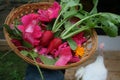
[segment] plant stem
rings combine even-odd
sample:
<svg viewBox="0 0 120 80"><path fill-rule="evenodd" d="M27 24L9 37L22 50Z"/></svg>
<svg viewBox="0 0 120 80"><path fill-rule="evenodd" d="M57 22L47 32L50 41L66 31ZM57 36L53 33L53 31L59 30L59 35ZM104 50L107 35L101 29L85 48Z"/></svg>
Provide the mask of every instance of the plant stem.
<svg viewBox="0 0 120 80"><path fill-rule="evenodd" d="M55 32L56 30L56 25L59 19L61 14L62 14L62 10L59 15L56 19L53 26L52 31Z"/></svg>
<svg viewBox="0 0 120 80"><path fill-rule="evenodd" d="M71 31L75 27L81 24L84 21L92 17L94 17L102 14L101 13L96 13L96 14L91 15L84 18L77 22L77 23L76 23L70 27L70 28L63 33L63 34L61 34L61 36L63 39L65 39L72 36L73 35L84 30L84 28L83 29L81 28L78 30L69 34L68 34L70 30ZM65 38L64 36L66 36ZM67 35L68 34L68 35Z"/></svg>
<svg viewBox="0 0 120 80"><path fill-rule="evenodd" d="M64 8L68 7L67 6L63 7L63 10L62 8L58 16L55 21L53 26L52 31L55 32L59 29L61 25L57 27L57 24L60 17L66 10L64 10ZM66 20L65 18L64 20ZM63 22L65 21L61 21ZM62 24L63 24L64 23L62 23Z"/></svg>
<svg viewBox="0 0 120 80"><path fill-rule="evenodd" d="M36 60L35 59L31 53L30 54L33 59L38 70L40 74L42 80L46 80L45 79L43 75L41 70L37 64Z"/></svg>
<svg viewBox="0 0 120 80"><path fill-rule="evenodd" d="M55 28L54 32L57 32L61 26L65 23L66 20L67 22L67 19L63 19L60 23L56 25L56 30Z"/></svg>
<svg viewBox="0 0 120 80"><path fill-rule="evenodd" d="M69 34L64 35L66 36L61 36L62 39L66 39L74 35L75 34L79 33L85 30L89 29L89 27L84 27L83 25L83 27Z"/></svg>

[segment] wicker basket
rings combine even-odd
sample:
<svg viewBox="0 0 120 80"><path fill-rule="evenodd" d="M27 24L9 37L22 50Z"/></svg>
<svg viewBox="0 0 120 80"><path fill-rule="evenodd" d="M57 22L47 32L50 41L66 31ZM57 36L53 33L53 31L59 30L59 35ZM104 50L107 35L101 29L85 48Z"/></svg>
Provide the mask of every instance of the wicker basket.
<svg viewBox="0 0 120 80"><path fill-rule="evenodd" d="M96 30L92 30L92 34L90 35L90 39L83 45L86 50L85 56L83 56L79 62L68 64L64 66L60 66L48 65L40 63L37 63L40 67L50 69L64 69L80 65L81 64L90 58L92 54L94 54L95 51L97 47L97 35L95 31ZM39 9L46 9L48 8L53 4L49 2L42 2L38 3L32 3L23 5L17 8L12 10L7 17L5 21L5 24L11 25L9 24L13 23L13 20L17 18L19 19L20 17L26 14L31 13ZM20 52L15 45L11 42L11 38L10 38L8 33L5 29L4 27L4 31L5 37L9 45L16 54L27 62L31 64L35 65L35 63L32 59L21 54Z"/></svg>

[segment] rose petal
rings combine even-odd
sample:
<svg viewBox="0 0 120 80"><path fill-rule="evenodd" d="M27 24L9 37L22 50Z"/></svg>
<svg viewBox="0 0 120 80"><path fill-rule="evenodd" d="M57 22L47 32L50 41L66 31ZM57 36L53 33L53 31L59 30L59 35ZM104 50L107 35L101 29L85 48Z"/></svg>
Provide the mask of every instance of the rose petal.
<svg viewBox="0 0 120 80"><path fill-rule="evenodd" d="M25 29L26 28L22 25L18 25L18 27L17 28L23 33Z"/></svg>
<svg viewBox="0 0 120 80"><path fill-rule="evenodd" d="M63 66L67 64L72 57L72 55L70 47L69 46L61 50L60 51L60 57L56 63L54 64L57 66Z"/></svg>
<svg viewBox="0 0 120 80"><path fill-rule="evenodd" d="M48 8L48 13L50 21L51 20L55 18L57 18L58 15L61 8L61 7L58 2L54 2L52 7Z"/></svg>
<svg viewBox="0 0 120 80"><path fill-rule="evenodd" d="M40 54L44 54L44 56L47 52L47 48L45 48L41 46L37 46L35 49L35 52L38 52Z"/></svg>
<svg viewBox="0 0 120 80"><path fill-rule="evenodd" d="M39 45L40 39L41 35L42 37L42 32L40 27L38 26L34 26L33 31L34 32L23 32L23 39L28 42L32 44L34 46Z"/></svg>
<svg viewBox="0 0 120 80"><path fill-rule="evenodd" d="M40 45L39 44L40 41L34 38L33 39L32 33L24 33L23 37L25 41L26 41L33 45L34 46Z"/></svg>
<svg viewBox="0 0 120 80"><path fill-rule="evenodd" d="M55 49L51 51L51 55L52 54L54 58L58 57L59 53L59 51Z"/></svg>
<svg viewBox="0 0 120 80"><path fill-rule="evenodd" d="M80 46L86 41L88 40L84 37L84 32L82 32L78 34L74 36L73 35L73 39L77 44L78 45Z"/></svg>
<svg viewBox="0 0 120 80"><path fill-rule="evenodd" d="M76 56L73 56L69 62L72 63L74 63L80 61L80 58Z"/></svg>
<svg viewBox="0 0 120 80"><path fill-rule="evenodd" d="M59 50L61 50L67 47L68 46L67 42L65 42L59 46Z"/></svg>
<svg viewBox="0 0 120 80"><path fill-rule="evenodd" d="M49 22L50 21L49 18L48 11L47 10L43 10L39 9L38 11L39 15L39 20L43 22Z"/></svg>
<svg viewBox="0 0 120 80"><path fill-rule="evenodd" d="M39 9L38 12L40 17L39 18L40 21L45 22L50 22L52 19L57 18L58 15L61 8L58 2L54 2L52 6L46 10L43 10Z"/></svg>
<svg viewBox="0 0 120 80"><path fill-rule="evenodd" d="M38 25L34 27L33 36L35 38L40 38L42 35L42 31L40 27L40 25L39 27Z"/></svg>
<svg viewBox="0 0 120 80"><path fill-rule="evenodd" d="M38 23L38 19L39 15L34 13L30 13L32 14L25 15L21 18L21 22L22 22L24 26L28 26L30 24L36 25Z"/></svg>
<svg viewBox="0 0 120 80"><path fill-rule="evenodd" d="M25 30L25 32L29 32L32 33L34 29L34 25L28 25Z"/></svg>

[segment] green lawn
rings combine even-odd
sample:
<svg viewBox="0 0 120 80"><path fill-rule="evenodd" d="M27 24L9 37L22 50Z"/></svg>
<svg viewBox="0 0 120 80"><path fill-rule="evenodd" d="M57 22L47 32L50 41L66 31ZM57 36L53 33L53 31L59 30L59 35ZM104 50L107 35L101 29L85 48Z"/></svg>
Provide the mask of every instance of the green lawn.
<svg viewBox="0 0 120 80"><path fill-rule="evenodd" d="M1 58L6 52L7 51L2 52L1 50L0 53L0 80L24 80L25 73L26 67L27 64L13 52L11 52L5 56L1 59Z"/></svg>

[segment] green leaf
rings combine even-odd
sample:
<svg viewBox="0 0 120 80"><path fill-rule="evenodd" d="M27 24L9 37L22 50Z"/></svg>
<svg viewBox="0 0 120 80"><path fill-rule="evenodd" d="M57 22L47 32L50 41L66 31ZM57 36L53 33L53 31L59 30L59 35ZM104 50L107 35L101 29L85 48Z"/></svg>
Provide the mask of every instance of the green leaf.
<svg viewBox="0 0 120 80"><path fill-rule="evenodd" d="M47 28L46 26L47 30L52 30L53 25L55 20L53 20L49 23L47 23Z"/></svg>
<svg viewBox="0 0 120 80"><path fill-rule="evenodd" d="M90 14L94 14L97 13L97 8L98 0L93 0L94 7L93 8L90 12Z"/></svg>
<svg viewBox="0 0 120 80"><path fill-rule="evenodd" d="M74 50L78 47L77 46L76 42L71 39L73 38L68 38L67 41L73 51Z"/></svg>
<svg viewBox="0 0 120 80"><path fill-rule="evenodd" d="M22 37L22 33L16 26L14 30L16 33L15 34L21 37Z"/></svg>
<svg viewBox="0 0 120 80"><path fill-rule="evenodd" d="M118 30L117 26L112 23L113 22L107 21L107 23L103 24L105 25L101 27L108 36L112 37L116 37L118 34Z"/></svg>
<svg viewBox="0 0 120 80"><path fill-rule="evenodd" d="M15 27L13 28L15 29L11 29L9 25L5 24L3 25L7 31L10 35L12 35L16 36L14 35L19 36L23 36L21 34L23 33Z"/></svg>
<svg viewBox="0 0 120 80"><path fill-rule="evenodd" d="M67 21L64 26L66 30L69 29L71 25L72 25L70 21Z"/></svg>
<svg viewBox="0 0 120 80"><path fill-rule="evenodd" d="M27 47L28 48L33 48L33 46L28 42L23 40L22 42L23 46Z"/></svg>
<svg viewBox="0 0 120 80"><path fill-rule="evenodd" d="M90 12L84 11L82 8L77 11L77 13L73 14L74 12L72 12L72 10L75 11L74 10L76 6L80 6L80 3L78 3L78 0L76 2L73 0L62 0L61 4L64 4L61 6L63 6L62 8L61 15L65 15L63 16L65 17L62 16L63 20L64 20L64 17L67 18L68 18L66 21L66 23L69 19L68 17L69 16L74 16L80 18L80 21L79 21L74 24L70 26L72 27L67 27L71 24L65 23L65 30L61 33L60 37L63 39L65 39L70 38L70 37L75 35L76 34L85 30L88 30L92 28L99 28L103 29L108 36L114 37L118 35L118 28L117 28L120 24L120 16L115 14L102 12L101 13L97 13L97 8L98 0L93 0L94 7L93 8ZM79 26L77 25L83 26L85 27L78 27L80 28L76 30L76 26ZM60 27L60 26L58 26L56 27L54 29L59 29ZM71 13L72 14L68 15L66 14L71 11ZM59 17L61 18L60 15ZM58 27L59 27L59 28L56 28Z"/></svg>
<svg viewBox="0 0 120 80"><path fill-rule="evenodd" d="M40 57L41 61L45 64L52 65L54 65L57 60L58 59L52 59L47 57L43 55L40 55Z"/></svg>
<svg viewBox="0 0 120 80"><path fill-rule="evenodd" d="M36 52L32 51L30 51L22 50L21 53L25 56L30 56L35 58L39 56L38 55Z"/></svg>
<svg viewBox="0 0 120 80"><path fill-rule="evenodd" d="M120 15L115 14L111 13L101 13L101 16L105 18L115 24L120 24Z"/></svg>
<svg viewBox="0 0 120 80"><path fill-rule="evenodd" d="M63 14L64 18L68 18L75 15L75 13L76 15L78 11L75 9L68 11Z"/></svg>
<svg viewBox="0 0 120 80"><path fill-rule="evenodd" d="M29 54L29 52L24 50L23 50L19 53L21 53L25 56L28 56Z"/></svg>
<svg viewBox="0 0 120 80"><path fill-rule="evenodd" d="M67 39L71 37L71 36L75 36L74 35L86 30L90 30L89 29L94 27L83 26L82 27L78 29L71 32L70 31L66 34L65 35L61 35L62 40L63 39ZM64 34L63 32L62 34Z"/></svg>
<svg viewBox="0 0 120 80"><path fill-rule="evenodd" d="M62 11L63 13L67 11L69 8L74 7L80 5L80 4L75 2L74 0L70 0L70 1L66 3L66 5L63 9Z"/></svg>
<svg viewBox="0 0 120 80"><path fill-rule="evenodd" d="M65 26L64 24L65 30L68 30L71 26L72 25L73 25L70 21L66 21ZM79 29L79 27L77 26L75 27L73 27L75 28L71 30L70 33L72 33L74 31Z"/></svg>
<svg viewBox="0 0 120 80"><path fill-rule="evenodd" d="M81 19L82 19L89 15L89 13L83 10L80 10L80 12L79 10L77 14L75 14L75 17L77 17Z"/></svg>
<svg viewBox="0 0 120 80"><path fill-rule="evenodd" d="M54 37L59 37L61 33L61 31L58 31L54 33Z"/></svg>
<svg viewBox="0 0 120 80"><path fill-rule="evenodd" d="M2 25L4 26L6 30L10 35L14 35L13 30L10 28L11 27L6 24Z"/></svg>
<svg viewBox="0 0 120 80"><path fill-rule="evenodd" d="M12 38L20 40L22 39L22 34L16 27L13 29L11 29L9 25L5 24L2 26L4 26L6 30L10 35Z"/></svg>
<svg viewBox="0 0 120 80"><path fill-rule="evenodd" d="M14 26L16 27L21 24L22 24L20 20L21 19L15 19L14 22Z"/></svg>
<svg viewBox="0 0 120 80"><path fill-rule="evenodd" d="M35 58L38 57L38 53L37 53L33 51L32 50L29 54L33 55L31 56Z"/></svg>
<svg viewBox="0 0 120 80"><path fill-rule="evenodd" d="M77 3L80 3L80 0L73 0Z"/></svg>
<svg viewBox="0 0 120 80"><path fill-rule="evenodd" d="M75 10L76 5L77 6L80 6L80 9L82 9L82 5L80 4L79 4L78 0L77 1L71 0L62 0L61 3L62 8L56 20L55 21L53 26L52 29L53 32L57 32L62 25L63 23L62 22L67 21L65 20L77 13L76 11L78 10ZM59 19L60 21L61 23L59 25ZM70 12L67 14L67 13L69 10ZM63 17L63 19L61 19L59 18ZM63 16L64 14L64 18ZM74 11L73 12L73 10L74 10ZM64 21L61 21L62 20Z"/></svg>

